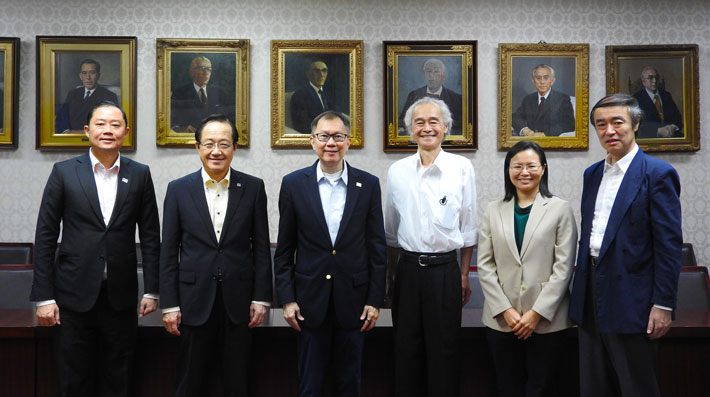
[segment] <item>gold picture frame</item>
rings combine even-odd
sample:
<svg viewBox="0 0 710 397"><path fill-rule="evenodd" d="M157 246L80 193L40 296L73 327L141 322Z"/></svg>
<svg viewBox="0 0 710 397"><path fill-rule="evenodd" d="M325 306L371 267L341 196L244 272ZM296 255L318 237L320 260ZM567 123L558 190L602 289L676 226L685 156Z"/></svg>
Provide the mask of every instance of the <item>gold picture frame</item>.
<svg viewBox="0 0 710 397"><path fill-rule="evenodd" d="M383 148L384 152L395 151L416 151L417 147L406 128L404 120L404 115L413 102L425 96L433 96L445 102L450 109L453 120L452 127L442 143L442 147L450 151L472 151L478 149L477 84L477 41L384 41L383 46L384 72L384 125ZM434 70L439 78L433 83L428 82L426 68Z"/></svg>
<svg viewBox="0 0 710 397"><path fill-rule="evenodd" d="M195 147L194 132L203 118L211 114L223 114L231 119L239 132L238 147L249 147L250 141L249 105L250 71L250 43L248 39L182 39L156 38L157 77L156 145L161 146L184 147ZM205 89L206 99L201 104L196 87L201 86Z"/></svg>
<svg viewBox="0 0 710 397"><path fill-rule="evenodd" d="M350 125L351 148L362 148L364 144L363 127L363 40L271 40L271 148L310 148L310 121L324 109L338 111L349 117ZM320 75L315 83L323 89L319 95L307 76L312 69Z"/></svg>
<svg viewBox="0 0 710 397"><path fill-rule="evenodd" d="M641 122L636 140L642 150L649 152L682 151L700 151L699 71L698 44L681 44L679 45L638 45L606 46L606 56L607 94L623 92L635 96L644 112L644 117ZM661 112L657 110L648 88L660 94ZM655 71L656 78L650 80L640 78L643 71Z"/></svg>
<svg viewBox="0 0 710 397"><path fill-rule="evenodd" d="M533 140L545 149L560 150L588 150L588 116L589 44L518 44L500 43L499 48L499 113L498 150L507 150L520 140ZM545 90L546 103L542 104L538 93L540 89ZM538 70L545 73L540 73L538 86L533 75Z"/></svg>
<svg viewBox="0 0 710 397"><path fill-rule="evenodd" d="M122 150L135 150L136 146L135 130L136 96L136 46L137 40L135 36L36 36L37 58L37 110L36 149L84 149L91 146L83 130L86 116L93 105L103 100L115 102L123 109L127 117L129 132L123 143ZM84 83L80 76L84 67L88 67L98 72L95 78ZM85 90L91 83L95 87L89 97L84 98Z"/></svg>
<svg viewBox="0 0 710 397"><path fill-rule="evenodd" d="M19 83L20 47L21 43L19 38L7 37L0 37L0 149L6 148L13 149L17 149L18 145L18 127Z"/></svg>

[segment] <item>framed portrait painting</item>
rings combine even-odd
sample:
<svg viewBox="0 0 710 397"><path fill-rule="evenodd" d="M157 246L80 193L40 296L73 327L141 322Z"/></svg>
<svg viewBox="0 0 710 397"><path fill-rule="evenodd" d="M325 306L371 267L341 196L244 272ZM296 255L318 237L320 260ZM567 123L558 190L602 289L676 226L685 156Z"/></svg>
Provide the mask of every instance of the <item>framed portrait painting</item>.
<svg viewBox="0 0 710 397"><path fill-rule="evenodd" d="M123 144L122 150L134 150L136 146L135 131L136 89L136 37L110 37L37 36L37 130L36 149L77 149L86 148L90 146L84 130L90 110L97 104L103 101L110 101L119 105L127 115L129 133Z"/></svg>
<svg viewBox="0 0 710 397"><path fill-rule="evenodd" d="M575 150L588 150L588 100L589 44L510 44L500 43L499 48L499 115L498 150L507 150L520 140L533 140L546 149Z"/></svg>
<svg viewBox="0 0 710 397"><path fill-rule="evenodd" d="M364 144L363 133L363 40L271 40L271 148L310 148L310 126L313 119L326 110L339 111L350 120L350 148L362 148Z"/></svg>
<svg viewBox="0 0 710 397"><path fill-rule="evenodd" d="M700 149L698 44L676 45L606 46L607 93L628 93L636 98L644 114L636 136L637 143L645 151L653 152L666 151L696 151Z"/></svg>
<svg viewBox="0 0 710 397"><path fill-rule="evenodd" d="M18 116L19 86L20 44L20 38L14 38L0 37L0 148L12 148L16 149L18 146Z"/></svg>
<svg viewBox="0 0 710 397"><path fill-rule="evenodd" d="M156 142L158 146L172 146L193 147L195 142L194 133L203 118L218 113L227 116L235 125L239 134L238 147L249 147L250 136L249 125L249 59L250 45L249 40L233 39L170 39L160 38L156 40L157 52L157 97Z"/></svg>
<svg viewBox="0 0 710 397"><path fill-rule="evenodd" d="M466 150L474 150L478 148L477 129L477 41L385 41L383 45L384 73L384 151L416 151L417 145L411 138L405 115L412 104L423 97L431 97L443 101L449 109L452 119L451 127L441 145L449 151Z"/></svg>

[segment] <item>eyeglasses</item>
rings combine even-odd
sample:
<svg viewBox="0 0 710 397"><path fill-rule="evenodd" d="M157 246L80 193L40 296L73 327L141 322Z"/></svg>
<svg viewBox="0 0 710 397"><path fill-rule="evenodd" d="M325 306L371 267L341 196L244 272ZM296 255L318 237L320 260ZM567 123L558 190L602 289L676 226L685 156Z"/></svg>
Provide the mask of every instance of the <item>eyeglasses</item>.
<svg viewBox="0 0 710 397"><path fill-rule="evenodd" d="M530 172L536 172L542 168L543 167L539 164L531 164L524 166L520 164L514 164L510 166L510 169L518 173L524 171L522 170L526 170Z"/></svg>
<svg viewBox="0 0 710 397"><path fill-rule="evenodd" d="M212 67L200 66L195 66L191 68L198 71L206 71L210 72L212 71Z"/></svg>
<svg viewBox="0 0 710 397"><path fill-rule="evenodd" d="M660 76L658 75L649 75L644 77L645 80L659 80Z"/></svg>
<svg viewBox="0 0 710 397"><path fill-rule="evenodd" d="M204 142L206 143L202 143L198 144L204 149L209 151L214 150L217 146L221 151L225 151L228 150L233 147L233 145L229 143L225 142L221 142L217 144L213 142Z"/></svg>
<svg viewBox="0 0 710 397"><path fill-rule="evenodd" d="M339 143L344 142L349 135L348 134L338 133L334 134L320 133L316 133L311 136L314 136L318 141L323 142L327 142L332 138L337 143Z"/></svg>

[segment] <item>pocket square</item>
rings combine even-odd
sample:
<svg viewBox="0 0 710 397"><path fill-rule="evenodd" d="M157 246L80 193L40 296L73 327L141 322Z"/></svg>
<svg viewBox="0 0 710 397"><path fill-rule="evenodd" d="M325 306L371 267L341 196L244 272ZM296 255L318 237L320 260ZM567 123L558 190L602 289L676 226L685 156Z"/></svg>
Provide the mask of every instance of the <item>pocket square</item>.
<svg viewBox="0 0 710 397"><path fill-rule="evenodd" d="M356 182L356 187L362 187L362 184L360 182Z"/></svg>
<svg viewBox="0 0 710 397"><path fill-rule="evenodd" d="M126 178L122 178L122 182L124 183L128 183L128 179Z"/></svg>
<svg viewBox="0 0 710 397"><path fill-rule="evenodd" d="M241 183L237 183L236 185L237 187L241 187Z"/></svg>

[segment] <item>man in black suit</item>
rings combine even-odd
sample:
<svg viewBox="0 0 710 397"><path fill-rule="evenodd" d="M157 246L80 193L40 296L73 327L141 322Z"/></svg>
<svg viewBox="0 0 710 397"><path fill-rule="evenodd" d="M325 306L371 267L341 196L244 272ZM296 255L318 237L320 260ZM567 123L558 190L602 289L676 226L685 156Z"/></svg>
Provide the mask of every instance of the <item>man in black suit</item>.
<svg viewBox="0 0 710 397"><path fill-rule="evenodd" d="M198 56L192 59L189 72L193 81L174 90L171 96L171 128L177 132L194 133L196 128L205 117L214 114L225 114L231 122L234 123L235 110L234 105L234 95L230 96L224 90L214 85L208 85L212 71L212 62L204 56Z"/></svg>
<svg viewBox="0 0 710 397"><path fill-rule="evenodd" d="M641 79L644 88L636 92L634 95L643 111L644 115L639 127L637 138L663 138L684 137L683 124L683 116L676 105L670 93L658 87L661 76L655 67L651 66L647 66L642 70Z"/></svg>
<svg viewBox="0 0 710 397"><path fill-rule="evenodd" d="M334 396L359 396L364 332L374 328L384 299L386 253L380 188L378 178L368 173L350 166L343 160L350 144L348 120L343 114L329 111L316 117L312 124L311 144L319 159L312 166L293 172L283 178L279 200L280 223L277 247L274 259L275 279L278 301L283 307L283 314L288 324L298 332L298 354L299 396L322 396L326 369L333 368Z"/></svg>
<svg viewBox="0 0 710 397"><path fill-rule="evenodd" d="M553 90L552 87L556 81L554 69L550 65L540 64L533 69L531 79L536 88L536 92L525 96L520 106L512 116L513 135L520 136L559 136L563 133L575 131L575 123L574 112L569 95Z"/></svg>
<svg viewBox="0 0 710 397"><path fill-rule="evenodd" d="M158 212L149 167L119 155L119 149L129 131L125 114L116 104L103 102L89 112L90 121L84 129L91 145L87 154L55 164L44 191L36 227L34 277L30 300L37 302L37 321L40 326L56 326L54 342L60 391L62 396L128 396L137 327L136 307L138 294L135 229L138 224L142 252L145 295L141 301L139 312L142 316L155 310L158 290L158 264L160 245ZM57 254L57 242L61 226L62 243Z"/></svg>
<svg viewBox="0 0 710 397"><path fill-rule="evenodd" d="M80 64L80 68L79 77L82 82L82 87L78 87L71 90L67 95L64 103L57 113L55 120L55 133L80 133L84 131L84 127L88 122L87 116L92 109L100 102L107 101L118 104L119 102L116 94L98 84L101 75L99 63L92 59L83 59Z"/></svg>
<svg viewBox="0 0 710 397"><path fill-rule="evenodd" d="M318 60L311 63L306 73L309 83L299 89L292 95L290 103L293 128L301 134L310 134L310 129L312 120L324 111L334 109L331 96L325 91L323 87L327 79L328 71L327 65L322 61Z"/></svg>
<svg viewBox="0 0 710 397"><path fill-rule="evenodd" d="M462 95L443 86L443 83L446 77L446 70L445 65L441 60L434 58L430 58L424 63L423 67L424 77L426 81L426 85L410 92L400 113L399 122L400 135L408 135L409 132L405 124L405 114L414 102L424 97L430 97L444 101L449 108L453 119L453 124L449 134L457 135L462 133L462 114L463 110L462 105Z"/></svg>
<svg viewBox="0 0 710 397"><path fill-rule="evenodd" d="M252 329L263 322L272 298L272 284L266 195L263 180L229 168L237 146L238 132L231 122L225 115L214 115L204 119L195 132L196 147L203 165L202 169L171 182L168 186L164 204L163 223L163 241L160 263L160 303L163 310L163 321L167 331L180 336L177 384L176 396L197 396L204 394L206 371L215 356L221 357L225 396L248 396L247 368L249 364Z"/></svg>

